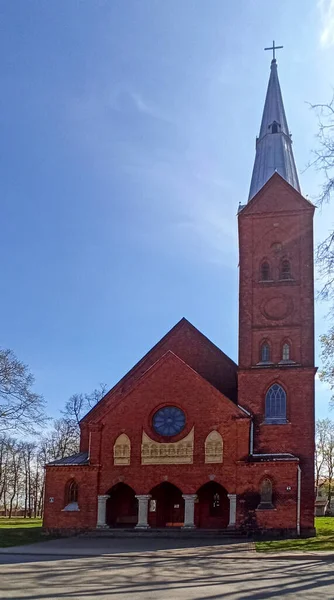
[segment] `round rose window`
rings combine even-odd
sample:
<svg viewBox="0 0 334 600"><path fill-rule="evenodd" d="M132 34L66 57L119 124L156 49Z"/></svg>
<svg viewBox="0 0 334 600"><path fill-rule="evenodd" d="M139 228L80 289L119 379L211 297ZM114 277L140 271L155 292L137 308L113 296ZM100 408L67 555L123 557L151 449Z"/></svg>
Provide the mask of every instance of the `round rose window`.
<svg viewBox="0 0 334 600"><path fill-rule="evenodd" d="M184 412L180 409L176 407L171 406L167 406L160 409L154 414L153 419L153 427L156 433L163 436L173 436L179 434L183 430L185 426L186 420Z"/></svg>

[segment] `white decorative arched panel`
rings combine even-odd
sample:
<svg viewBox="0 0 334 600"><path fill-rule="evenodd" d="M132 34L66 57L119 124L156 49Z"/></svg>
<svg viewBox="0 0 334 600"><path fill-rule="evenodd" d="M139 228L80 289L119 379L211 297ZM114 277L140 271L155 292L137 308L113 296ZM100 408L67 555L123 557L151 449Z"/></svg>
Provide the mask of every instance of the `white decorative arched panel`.
<svg viewBox="0 0 334 600"><path fill-rule="evenodd" d="M114 465L129 465L131 456L131 443L129 438L126 434L122 433L116 440L114 446Z"/></svg>
<svg viewBox="0 0 334 600"><path fill-rule="evenodd" d="M205 463L223 463L223 441L222 437L219 432L214 430L214 431L210 432L207 437L205 441Z"/></svg>

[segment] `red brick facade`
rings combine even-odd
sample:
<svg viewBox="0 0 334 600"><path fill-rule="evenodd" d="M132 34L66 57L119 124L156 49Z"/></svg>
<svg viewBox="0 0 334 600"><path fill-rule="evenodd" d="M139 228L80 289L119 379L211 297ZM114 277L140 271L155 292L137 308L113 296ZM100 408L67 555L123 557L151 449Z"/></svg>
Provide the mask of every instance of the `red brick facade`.
<svg viewBox="0 0 334 600"><path fill-rule="evenodd" d="M46 467L46 482L44 527L48 529L94 529L100 517L108 527L131 527L138 523L137 495L146 507L148 523L151 527L179 526L192 519L196 527L229 527L313 533L314 384L313 279L313 206L278 175L274 174L264 187L239 213L240 279L239 367L188 322L184 318L117 384L81 422L81 454L77 460L87 457L86 463L66 464L62 461ZM179 407L185 416L185 426L178 435L160 436L154 428L152 419L159 407ZM280 385L286 396L285 418L281 422L267 413L266 394L273 384ZM130 444L117 463L116 439L123 433ZM77 501L69 506L66 495L69 480L77 483ZM185 502L193 505L193 517L185 514ZM218 442L210 446L207 436L213 432ZM268 360L263 360L262 344L268 345ZM98 496L105 512L98 507Z"/></svg>

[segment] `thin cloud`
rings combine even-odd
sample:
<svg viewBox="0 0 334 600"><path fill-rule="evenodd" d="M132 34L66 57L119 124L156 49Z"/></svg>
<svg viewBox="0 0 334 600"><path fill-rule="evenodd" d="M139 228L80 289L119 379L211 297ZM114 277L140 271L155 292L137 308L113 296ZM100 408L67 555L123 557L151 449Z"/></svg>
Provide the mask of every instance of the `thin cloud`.
<svg viewBox="0 0 334 600"><path fill-rule="evenodd" d="M322 47L328 48L334 45L334 0L319 0L318 4L320 11L321 23L321 27L320 42Z"/></svg>
<svg viewBox="0 0 334 600"><path fill-rule="evenodd" d="M109 94L105 94L104 103L109 106L110 109L120 112L131 109L131 110L142 114L157 120L164 121L168 123L176 123L173 119L159 108L152 103L147 101L141 92L132 89L126 85L122 85L112 89L112 90Z"/></svg>
<svg viewBox="0 0 334 600"><path fill-rule="evenodd" d="M155 214L158 202L165 226L169 231L166 235L173 235L177 245L187 246L197 259L199 250L204 261L231 265L232 248L236 248L236 231L235 218L236 206L231 205L230 199L233 188L233 183L218 176L219 171L214 161L201 151L192 156L190 150L198 141L198 131L192 139L190 126L188 122L189 133L184 135L187 145L170 145L169 135L164 139L166 129L163 125L160 130L162 138L148 144L145 138L126 132L125 137L115 135L114 123L118 113L137 113L139 119L143 116L175 125L177 120L164 113L164 109L158 106L128 85L124 84L111 87L103 86L96 86L78 98L71 99L68 106L67 116L71 124L72 135L93 159L92 163L105 180L113 177L114 170L125 173L127 179L134 181L149 214ZM146 230L144 239L158 243L154 235L148 236Z"/></svg>
<svg viewBox="0 0 334 600"><path fill-rule="evenodd" d="M171 123L175 123L169 116L165 114L156 107L148 103L143 98L141 94L137 92L133 91L128 91L130 97L131 97L138 112L143 113L153 118Z"/></svg>

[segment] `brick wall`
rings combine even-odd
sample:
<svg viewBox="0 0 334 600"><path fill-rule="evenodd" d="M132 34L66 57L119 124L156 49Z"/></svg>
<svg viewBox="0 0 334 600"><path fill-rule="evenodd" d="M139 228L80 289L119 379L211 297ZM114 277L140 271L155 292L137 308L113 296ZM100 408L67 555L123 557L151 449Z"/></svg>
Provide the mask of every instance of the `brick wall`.
<svg viewBox="0 0 334 600"><path fill-rule="evenodd" d="M45 498L45 505L43 525L45 529L87 529L96 527L97 506L98 468L87 466L71 466L51 467L46 467ZM78 485L78 504L81 511L64 511L66 504L66 491L67 483L74 478Z"/></svg>
<svg viewBox="0 0 334 600"><path fill-rule="evenodd" d="M238 376L238 401L254 415L254 452L289 452L299 457L302 471L302 518L304 527L313 527L314 501L314 374L314 296L313 273L313 221L314 207L304 199L276 173L239 216L240 280L239 371ZM287 394L287 425L270 425L264 423L265 394L272 383L279 383ZM291 263L291 281L280 280L280 264L286 257ZM269 344L271 365L260 365L260 349L263 340ZM292 364L281 363L283 341L290 343ZM261 282L260 269L263 259L270 265L270 281Z"/></svg>

